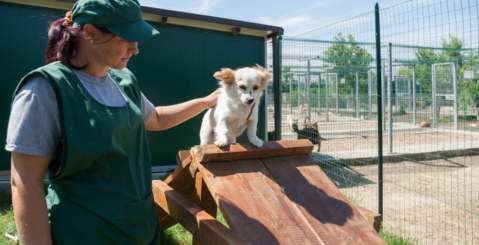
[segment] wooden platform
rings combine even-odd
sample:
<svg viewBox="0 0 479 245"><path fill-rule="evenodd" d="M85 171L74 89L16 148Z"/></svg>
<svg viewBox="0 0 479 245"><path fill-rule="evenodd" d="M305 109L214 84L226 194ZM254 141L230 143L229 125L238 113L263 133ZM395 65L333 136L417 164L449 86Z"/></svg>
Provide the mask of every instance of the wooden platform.
<svg viewBox="0 0 479 245"><path fill-rule="evenodd" d="M193 234L194 244L352 244L386 244L372 225L379 229L380 217L373 212L351 204L310 157L313 146L308 140L266 142L260 150L248 143L231 145L226 149L213 145L192 147L191 151L182 151L177 154L178 167L165 181L153 180L153 189L160 221L161 228L165 229L178 222ZM218 206L228 224L229 229L215 220Z"/></svg>

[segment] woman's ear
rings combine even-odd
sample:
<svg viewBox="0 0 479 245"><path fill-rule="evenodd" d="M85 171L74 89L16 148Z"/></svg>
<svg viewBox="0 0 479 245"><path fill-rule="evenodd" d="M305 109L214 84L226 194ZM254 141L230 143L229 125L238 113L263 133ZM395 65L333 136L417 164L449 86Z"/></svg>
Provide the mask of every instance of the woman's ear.
<svg viewBox="0 0 479 245"><path fill-rule="evenodd" d="M90 42L94 41L96 37L97 39L100 31L97 28L91 24L85 24L83 27L83 35L85 39L90 40L91 40Z"/></svg>

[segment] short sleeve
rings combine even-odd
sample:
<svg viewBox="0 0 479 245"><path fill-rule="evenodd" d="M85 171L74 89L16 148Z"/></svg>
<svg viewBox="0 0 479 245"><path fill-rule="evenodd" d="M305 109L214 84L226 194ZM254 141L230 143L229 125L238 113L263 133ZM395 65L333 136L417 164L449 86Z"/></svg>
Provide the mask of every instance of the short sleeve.
<svg viewBox="0 0 479 245"><path fill-rule="evenodd" d="M29 77L24 86L18 92L14 99L8 125L7 136L5 149L8 151L40 156L52 157L61 138L61 129L59 117L58 105L55 94L50 84L46 78L40 75Z"/></svg>
<svg viewBox="0 0 479 245"><path fill-rule="evenodd" d="M154 111L154 106L146 97L142 92L141 94L142 99L141 106L141 107L143 115L144 121L146 121L153 115Z"/></svg>

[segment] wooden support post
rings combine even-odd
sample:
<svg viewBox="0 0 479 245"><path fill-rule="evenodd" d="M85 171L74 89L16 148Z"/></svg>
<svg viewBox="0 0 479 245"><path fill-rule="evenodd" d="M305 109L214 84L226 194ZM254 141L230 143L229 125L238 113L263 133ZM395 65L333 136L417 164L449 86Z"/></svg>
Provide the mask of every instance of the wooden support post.
<svg viewBox="0 0 479 245"><path fill-rule="evenodd" d="M195 203L199 204L200 208L204 210L213 217L217 217L217 206L202 177L200 173L198 171L196 174L195 180L196 194L196 198ZM193 235L193 245L201 245L198 239L200 238L196 235Z"/></svg>
<svg viewBox="0 0 479 245"><path fill-rule="evenodd" d="M195 190L194 185L195 187L194 179L189 170L191 163L191 157L189 151L178 151L177 158L178 167L166 178L164 182L180 193L185 197L191 201L194 201L196 197ZM157 209L157 213L160 221L160 229L164 230L174 225L178 222L171 217L164 211L160 209Z"/></svg>
<svg viewBox="0 0 479 245"><path fill-rule="evenodd" d="M374 228L379 234L381 227L382 218L380 214L373 211L365 208L361 206L356 205L356 207L360 213L364 216L365 216L368 221Z"/></svg>
<svg viewBox="0 0 479 245"><path fill-rule="evenodd" d="M174 190L169 186L160 180L153 180L153 191L156 204L177 221L195 237L204 244L227 245L225 244L236 245L240 245L247 244L244 240L222 224L196 204L190 201Z"/></svg>
<svg viewBox="0 0 479 245"><path fill-rule="evenodd" d="M197 172L195 180L196 184L196 203L198 203L201 208L214 217L216 217L217 213L217 206L210 192L201 175L201 173Z"/></svg>

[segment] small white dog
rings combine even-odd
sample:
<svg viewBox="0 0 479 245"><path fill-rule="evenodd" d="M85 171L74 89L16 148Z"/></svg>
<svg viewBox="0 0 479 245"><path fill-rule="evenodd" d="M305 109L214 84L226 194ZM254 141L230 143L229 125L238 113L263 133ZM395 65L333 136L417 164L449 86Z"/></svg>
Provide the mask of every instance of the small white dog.
<svg viewBox="0 0 479 245"><path fill-rule="evenodd" d="M208 110L203 118L200 133L200 145L215 144L222 147L236 142L236 137L240 136L247 127L247 134L250 142L257 147L262 147L264 142L256 135L257 128L259 103L264 89L272 76L269 72L258 64L256 67L247 67L234 70L228 68L224 68L214 74L214 77L220 81L219 83L222 88L216 107Z"/></svg>

